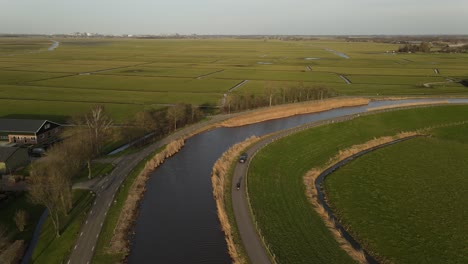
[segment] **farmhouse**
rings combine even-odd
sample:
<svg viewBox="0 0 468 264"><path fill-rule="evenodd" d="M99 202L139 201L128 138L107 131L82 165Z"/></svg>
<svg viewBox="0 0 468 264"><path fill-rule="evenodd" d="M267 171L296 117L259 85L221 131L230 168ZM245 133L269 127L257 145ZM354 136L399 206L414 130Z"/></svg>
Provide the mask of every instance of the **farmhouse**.
<svg viewBox="0 0 468 264"><path fill-rule="evenodd" d="M15 119L0 119L0 141L6 141L11 143L24 144L38 144L43 143L50 140L59 133L60 129L60 124L55 123L47 120L37 120Z"/></svg>
<svg viewBox="0 0 468 264"><path fill-rule="evenodd" d="M13 171L20 167L27 165L29 162L29 156L27 150L28 149L16 147L0 147L0 175L8 173Z"/></svg>

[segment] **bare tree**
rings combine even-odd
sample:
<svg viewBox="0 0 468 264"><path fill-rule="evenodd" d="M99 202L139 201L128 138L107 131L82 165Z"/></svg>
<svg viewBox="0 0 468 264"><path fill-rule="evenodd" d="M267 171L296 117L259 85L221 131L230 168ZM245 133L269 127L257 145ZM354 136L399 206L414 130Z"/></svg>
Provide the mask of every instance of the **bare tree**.
<svg viewBox="0 0 468 264"><path fill-rule="evenodd" d="M14 218L15 223L17 227L20 232L24 231L24 229L27 224L29 216L27 212L21 209L17 211Z"/></svg>
<svg viewBox="0 0 468 264"><path fill-rule="evenodd" d="M177 123L179 120L184 118L185 112L185 106L182 104L177 104L174 106L170 107L167 111L167 116L171 122L173 122L174 127L174 131L177 130Z"/></svg>
<svg viewBox="0 0 468 264"><path fill-rule="evenodd" d="M71 204L67 199L71 199L71 184L69 180L61 176L57 167L60 163L53 164L52 162L40 160L32 163L29 191L30 198L33 203L44 205L48 210L50 218L54 226L57 236L60 236L60 215L66 214Z"/></svg>
<svg viewBox="0 0 468 264"><path fill-rule="evenodd" d="M91 178L91 159L98 155L103 145L113 123L112 119L105 110L104 105L95 105L85 117L84 119L88 132L89 140L88 144L90 148L89 151L89 155L87 159L88 169L88 177Z"/></svg>

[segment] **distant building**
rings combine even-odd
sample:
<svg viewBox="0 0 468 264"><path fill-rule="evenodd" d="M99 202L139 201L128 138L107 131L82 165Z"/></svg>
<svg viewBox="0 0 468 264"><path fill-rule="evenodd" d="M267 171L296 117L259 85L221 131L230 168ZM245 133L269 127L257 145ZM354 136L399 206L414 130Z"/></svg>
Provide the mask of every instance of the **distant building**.
<svg viewBox="0 0 468 264"><path fill-rule="evenodd" d="M0 141L6 141L11 143L22 144L38 144L43 143L49 141L60 132L60 124L56 123L46 120L37 120L15 119L0 119Z"/></svg>
<svg viewBox="0 0 468 264"><path fill-rule="evenodd" d="M9 173L14 171L18 168L25 166L30 162L29 157L27 149L23 148L15 147L0 147L0 175Z"/></svg>

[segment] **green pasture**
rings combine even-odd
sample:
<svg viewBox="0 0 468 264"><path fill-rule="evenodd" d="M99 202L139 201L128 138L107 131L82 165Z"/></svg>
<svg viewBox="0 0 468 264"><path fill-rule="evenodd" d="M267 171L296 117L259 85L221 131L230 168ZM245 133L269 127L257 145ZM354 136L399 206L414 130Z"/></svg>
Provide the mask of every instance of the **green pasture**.
<svg viewBox="0 0 468 264"><path fill-rule="evenodd" d="M248 183L250 200L255 218L266 240L279 263L310 263L311 258L316 263L351 263L352 261L340 247L306 198L303 177L306 172L312 168L322 166L326 163L341 150L356 144L360 144L377 137L394 135L402 131L410 131L436 125L468 120L468 106L440 106L405 110L401 110L363 116L350 121L332 124L306 130L279 140L267 146L256 155L251 164L247 179Z"/></svg>
<svg viewBox="0 0 468 264"><path fill-rule="evenodd" d="M250 80L250 83L240 88L235 92L251 92L262 95L268 86L261 83L279 83L290 86L300 85L301 82L333 88L342 95L406 95L468 95L468 89L454 85L437 85L431 89L420 87L422 83L443 81L447 78L459 80L468 78L467 54L392 54L391 51L398 49L398 45L367 42L348 42L337 39L319 39L307 41L288 41L265 39L152 39L68 38L37 38L0 38L0 83L17 87L17 95L12 95L12 88L7 92L2 88L1 100L13 99L28 104L28 109L35 109L30 113L46 111L38 108L47 100L65 103L93 102L119 103L129 107L129 112L133 111L134 105L187 103L220 105L223 94L242 80ZM2 115L12 115L25 111L17 108L11 108ZM47 51L53 40L60 41L59 47L53 51ZM330 49L347 54L350 60L341 57L325 49ZM346 86L338 74L346 75L353 83ZM52 106L60 112L70 112L70 110ZM434 69L440 69L440 75L435 74ZM25 91L25 85L33 87ZM38 85L44 89L35 89Z"/></svg>
<svg viewBox="0 0 468 264"><path fill-rule="evenodd" d="M463 213L468 205L468 179L464 172L468 171L468 125L461 125L434 130L431 137L414 139L381 149L361 157L330 175L326 181L326 192L332 205L342 222L367 249L380 259L391 263L468 263L467 247L468 241L468 220Z"/></svg>
<svg viewBox="0 0 468 264"><path fill-rule="evenodd" d="M0 85L3 84L22 84L26 82L30 82L30 81L47 79L61 77L61 76L65 76L67 74L40 72L18 71L4 70L0 72Z"/></svg>
<svg viewBox="0 0 468 264"><path fill-rule="evenodd" d="M8 86L0 85L0 98L6 99L23 100L28 100L34 102L35 100L44 101L50 101L52 105L54 101L65 102L88 102L96 104L104 103L136 104L143 105L164 104L168 104L180 102L188 102L197 105L208 104L212 105L216 104L221 97L220 94L212 93L170 92L158 91L154 92L148 91L128 91L97 89L87 89L65 88L51 87L29 86Z"/></svg>
<svg viewBox="0 0 468 264"><path fill-rule="evenodd" d="M86 88L92 90L119 90L123 92L138 91L166 92L171 93L176 92L209 93L224 93L241 81L238 80L204 79L182 78L170 78L152 77L130 76L120 75L116 77L108 75L92 75L77 75L64 78L58 78L35 82L30 82L29 84L38 86L53 87L82 88ZM178 101L171 101L175 103Z"/></svg>
<svg viewBox="0 0 468 264"><path fill-rule="evenodd" d="M343 82L336 74L330 73L317 72L289 71L271 71L249 70L227 70L210 76L209 75L210 79L221 79L262 80L279 81L283 80L300 81L317 82L328 83L332 83Z"/></svg>
<svg viewBox="0 0 468 264"><path fill-rule="evenodd" d="M71 117L75 115L87 113L95 103L89 102L52 101L46 101L34 99L30 100L18 99L0 99L0 118L38 119L46 119L62 123L64 123ZM134 115L137 112L147 108L160 108L160 106L150 105L125 104L109 103L104 103L106 110L110 112L113 119L117 122L123 122Z"/></svg>

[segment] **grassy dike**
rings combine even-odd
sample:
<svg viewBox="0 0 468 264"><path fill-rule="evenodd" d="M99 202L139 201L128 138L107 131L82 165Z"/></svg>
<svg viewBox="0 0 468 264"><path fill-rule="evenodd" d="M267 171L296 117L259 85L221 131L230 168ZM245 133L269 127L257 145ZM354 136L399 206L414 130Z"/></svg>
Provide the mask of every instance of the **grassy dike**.
<svg viewBox="0 0 468 264"><path fill-rule="evenodd" d="M310 168L325 164L342 150L378 137L391 136L403 131L411 131L453 122L465 121L468 117L468 106L434 106L432 107L401 110L363 116L349 121L331 124L303 131L296 134L279 140L269 145L259 152L251 164L248 178L249 190L253 212L265 238L278 261L282 263L308 263L313 259L315 263L353 263L352 259L342 250L310 203L305 195L305 187L303 183L303 177Z"/></svg>
<svg viewBox="0 0 468 264"><path fill-rule="evenodd" d="M330 204L348 230L384 263L467 263L466 245L468 244L468 222L463 212L468 204L468 179L465 172L468 171L468 124L458 125L435 129L430 132L432 137L417 138L381 149L355 160L330 175L325 181L325 188Z"/></svg>

